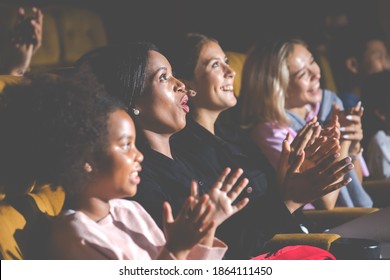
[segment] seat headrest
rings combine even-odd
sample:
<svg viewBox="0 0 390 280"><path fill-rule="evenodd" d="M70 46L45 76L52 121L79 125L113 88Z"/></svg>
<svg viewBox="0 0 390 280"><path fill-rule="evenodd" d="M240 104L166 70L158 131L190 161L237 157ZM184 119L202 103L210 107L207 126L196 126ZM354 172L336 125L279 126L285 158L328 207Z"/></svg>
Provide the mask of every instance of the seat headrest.
<svg viewBox="0 0 390 280"><path fill-rule="evenodd" d="M229 64L231 67L236 73L233 86L234 88L234 92L237 98L239 96L241 85L242 72L243 68L246 58L246 54L238 52L226 51L226 55L229 61Z"/></svg>

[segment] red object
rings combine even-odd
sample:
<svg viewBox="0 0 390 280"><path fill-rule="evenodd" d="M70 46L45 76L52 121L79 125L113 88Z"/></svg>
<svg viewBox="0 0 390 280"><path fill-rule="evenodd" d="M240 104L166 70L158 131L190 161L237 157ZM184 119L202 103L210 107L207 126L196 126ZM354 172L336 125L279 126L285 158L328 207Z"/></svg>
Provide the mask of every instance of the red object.
<svg viewBox="0 0 390 280"><path fill-rule="evenodd" d="M298 245L296 246L288 246L284 247L277 251L264 254L252 258L252 260L336 260L335 256L329 252L323 249L317 247L304 245Z"/></svg>

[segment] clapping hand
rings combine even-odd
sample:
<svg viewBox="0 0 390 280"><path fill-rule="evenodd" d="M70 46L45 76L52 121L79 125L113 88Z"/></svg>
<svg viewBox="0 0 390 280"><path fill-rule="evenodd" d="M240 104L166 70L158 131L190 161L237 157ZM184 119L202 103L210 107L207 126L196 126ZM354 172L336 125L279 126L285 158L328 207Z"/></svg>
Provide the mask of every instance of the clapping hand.
<svg viewBox="0 0 390 280"><path fill-rule="evenodd" d="M291 164L298 159L304 150L307 154L308 149L315 144L317 139L320 135L321 129L316 117L315 117L307 123L305 125L297 134L293 140L290 145L290 150L289 163ZM291 141L289 133L286 140Z"/></svg>
<svg viewBox="0 0 390 280"><path fill-rule="evenodd" d="M248 183L248 179L245 178L240 181L238 185L234 187L237 181L244 171L239 168L228 180L227 178L230 172L230 168L226 168L222 173L208 194L198 197L197 183L193 181L191 187L191 194L187 199L176 219L173 219L171 207L169 203L165 202L163 206L164 210L163 221L164 219L164 230L167 241L166 248L178 258L183 260L188 254L192 247L199 243L207 244L211 244L210 242L214 237L216 227L246 206L250 199L245 198L233 205L233 203Z"/></svg>
<svg viewBox="0 0 390 280"><path fill-rule="evenodd" d="M164 231L166 238L166 248L179 259L185 259L192 247L199 243L205 236L209 234L215 226L215 222L210 217L213 206L209 203L209 199L208 195L204 195L200 199L196 199L192 196L189 196L185 202L176 219L173 218L171 208L169 203L165 202L163 206L163 213Z"/></svg>
<svg viewBox="0 0 390 280"><path fill-rule="evenodd" d="M247 205L250 199L246 198L241 200L233 205L233 203L247 185L249 181L245 178L240 181L236 187L235 185L239 178L243 173L243 170L239 168L228 178L229 173L230 175L231 169L227 167L221 174L216 182L208 194L210 202L213 206L211 213L211 217L215 223L216 227L223 223L227 219L239 211ZM197 185L195 181L193 181L191 189L192 194L196 196L197 190Z"/></svg>
<svg viewBox="0 0 390 280"><path fill-rule="evenodd" d="M291 151L290 144L286 138L283 142L283 146L278 171L278 179L283 196L287 206L290 210L292 212L307 203L309 203L322 197L323 196L344 186L350 182L350 178L344 180L344 175L351 171L353 166L349 157L344 158L343 160L339 161L340 153L336 152L331 152L322 158L318 158L317 162L313 167L301 172L300 171L301 166L305 158L305 152L300 153L292 163L289 162Z"/></svg>
<svg viewBox="0 0 390 280"><path fill-rule="evenodd" d="M363 133L361 121L362 114L363 116L364 109L361 105L360 101L356 106L347 111L342 110L335 104L333 105L334 113L338 115L340 122L341 140L353 141L358 142L362 140L363 136Z"/></svg>

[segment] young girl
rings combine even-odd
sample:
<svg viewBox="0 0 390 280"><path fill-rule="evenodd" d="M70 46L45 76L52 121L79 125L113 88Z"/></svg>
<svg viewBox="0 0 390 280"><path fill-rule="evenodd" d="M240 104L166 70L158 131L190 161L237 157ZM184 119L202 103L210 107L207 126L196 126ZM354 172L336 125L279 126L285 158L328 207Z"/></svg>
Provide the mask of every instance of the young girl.
<svg viewBox="0 0 390 280"><path fill-rule="evenodd" d="M67 81L46 79L32 80L32 85L10 87L5 91L1 101L3 117L16 110L18 103L29 96L34 97L30 105L31 109L24 112L24 117L35 120L27 122L34 127L36 141L26 144L40 155L35 158L34 178L37 182L59 184L64 187L67 195L68 210L63 212L54 222L49 243L49 252L52 257L62 259L221 259L226 251L226 245L213 237L217 225L246 205L247 201L237 205L231 205L247 183L244 179L236 188L232 189L238 177L233 175L227 182L222 175L213 190L222 194L218 202L211 204L207 195L200 197L189 196L174 220L170 205L165 203L163 209L164 234L157 226L151 217L138 203L119 198L135 196L140 179L139 174L143 157L135 145L136 137L134 123L120 103L106 96L102 88L92 79L83 79L84 87ZM21 177L25 174L20 170ZM8 119L11 124L13 119Z"/></svg>

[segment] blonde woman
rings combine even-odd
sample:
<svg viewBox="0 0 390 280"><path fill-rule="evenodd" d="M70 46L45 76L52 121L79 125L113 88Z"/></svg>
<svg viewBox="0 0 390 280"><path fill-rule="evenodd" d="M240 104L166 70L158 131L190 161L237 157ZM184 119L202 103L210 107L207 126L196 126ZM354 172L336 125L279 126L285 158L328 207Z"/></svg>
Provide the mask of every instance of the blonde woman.
<svg viewBox="0 0 390 280"><path fill-rule="evenodd" d="M299 130L309 121L315 118L325 129L321 132L323 137L338 138L334 141L340 141L341 149L340 153L343 157L360 149L360 142L362 138L361 119L363 110L359 104L348 113L343 111L342 103L338 97L333 93L320 87L320 69L304 42L296 39L270 41L263 45L256 44L249 53L243 71L240 99L240 107L241 123L244 128L249 130L252 141L258 145L271 163L275 168L279 159L282 148L282 142L289 133L294 138ZM335 205L344 206L351 206L372 207L372 202L369 196L364 191L354 170L349 175L353 180L347 187L340 190L340 197L337 189L313 204L318 208L332 209ZM337 118L340 122L340 134L328 132L330 127L338 124Z"/></svg>

